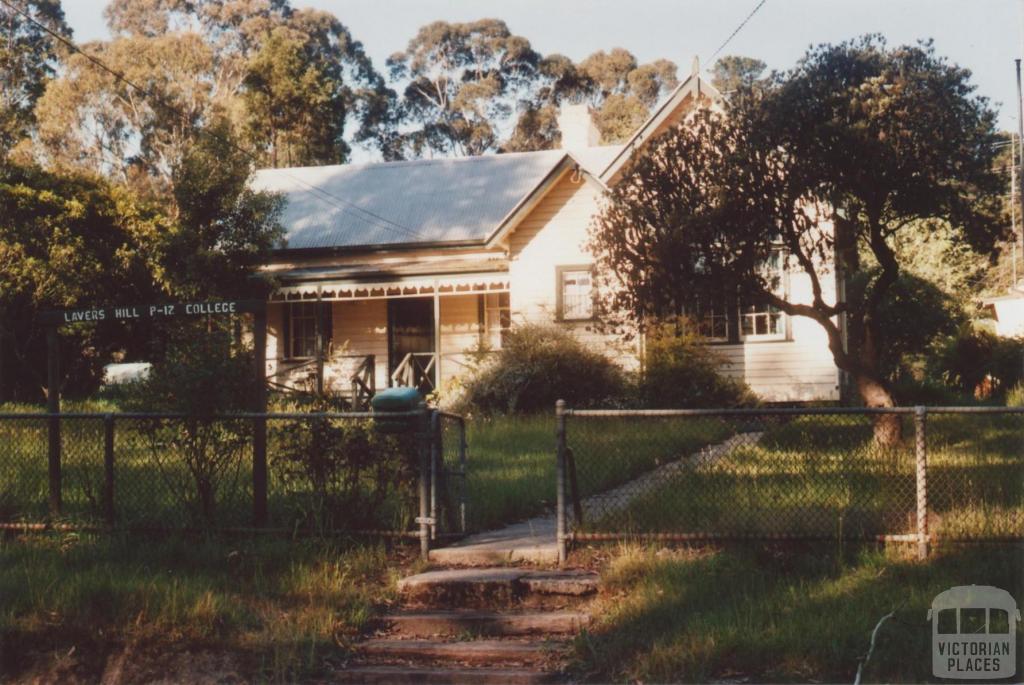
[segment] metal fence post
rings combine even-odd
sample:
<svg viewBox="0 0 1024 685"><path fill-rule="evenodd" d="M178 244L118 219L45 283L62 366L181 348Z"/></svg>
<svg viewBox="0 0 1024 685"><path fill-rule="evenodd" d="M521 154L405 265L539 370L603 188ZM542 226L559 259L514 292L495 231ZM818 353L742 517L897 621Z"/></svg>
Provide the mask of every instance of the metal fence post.
<svg viewBox="0 0 1024 685"><path fill-rule="evenodd" d="M423 410L422 415L418 420L417 440L416 440L419 459L419 515L416 520L419 525L419 534L421 554L422 558L427 559L430 547L429 506L429 470L428 470L430 431L429 425L430 421L427 411Z"/></svg>
<svg viewBox="0 0 1024 685"><path fill-rule="evenodd" d="M113 414L107 413L104 417L104 479L103 502L104 517L108 525L113 526L115 522L114 489L114 458L115 420Z"/></svg>
<svg viewBox="0 0 1024 685"><path fill-rule="evenodd" d="M467 452L468 446L466 436L466 426L465 421L461 416L458 422L460 434L459 437L459 454L460 472L459 495L459 506L460 532L466 533L466 498L467 476Z"/></svg>
<svg viewBox="0 0 1024 685"><path fill-rule="evenodd" d="M556 453L556 537L559 565L563 565L567 558L567 540L565 483L566 477L565 461L566 457L566 425L565 400L558 400L555 407L556 425L556 438L557 442Z"/></svg>
<svg viewBox="0 0 1024 685"><path fill-rule="evenodd" d="M438 461L441 454L441 444L442 438L440 413L436 409L431 412L430 425L430 519L430 540L436 540L437 514Z"/></svg>
<svg viewBox="0 0 1024 685"><path fill-rule="evenodd" d="M267 418L266 361L267 319L265 306L254 314L254 337L255 367L254 410L258 415L253 420L252 463L253 509L253 525L258 528L266 525L268 518L268 477L267 454Z"/></svg>
<svg viewBox="0 0 1024 685"><path fill-rule="evenodd" d="M917 534L918 558L924 560L928 555L928 523L927 478L927 458L926 427L927 409L923 406L916 406L914 410L916 478L916 512Z"/></svg>

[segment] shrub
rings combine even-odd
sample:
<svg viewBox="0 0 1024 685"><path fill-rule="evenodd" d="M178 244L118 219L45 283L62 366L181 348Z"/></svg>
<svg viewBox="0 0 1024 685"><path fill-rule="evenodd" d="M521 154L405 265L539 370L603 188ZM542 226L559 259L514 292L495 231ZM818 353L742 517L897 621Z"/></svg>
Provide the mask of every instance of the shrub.
<svg viewBox="0 0 1024 685"><path fill-rule="evenodd" d="M1007 392L1006 399L1006 406L1011 407L1024 407L1024 383L1019 383Z"/></svg>
<svg viewBox="0 0 1024 685"><path fill-rule="evenodd" d="M652 326L647 333L644 366L638 385L639 400L644 406L668 408L709 408L751 406L758 404L757 397L744 382L721 375L723 361L695 330L692 324L684 318Z"/></svg>
<svg viewBox="0 0 1024 685"><path fill-rule="evenodd" d="M270 424L271 464L275 481L286 491L293 526L319 533L341 530L408 524L398 518L409 518L415 496L415 488L417 448L411 435L385 435L376 430L371 420L312 418L305 420L274 421ZM336 412L342 408L328 400L295 398L289 410L299 412ZM385 520L387 505L397 505L397 511L391 511L391 520Z"/></svg>
<svg viewBox="0 0 1024 685"><path fill-rule="evenodd" d="M616 364L600 352L589 349L570 332L554 325L524 324L513 328L508 334L502 348L489 357L466 382L461 404L465 410L487 414L504 413L526 413L552 411L556 400L563 399L572 407L597 406L622 399L626 386L624 374Z"/></svg>
<svg viewBox="0 0 1024 685"><path fill-rule="evenodd" d="M965 325L956 335L945 337L939 341L929 359L928 372L930 376L958 389L963 393L982 398L1001 397L1011 388L1022 381L1022 359L1024 355L1024 338L1002 338L989 331L975 329Z"/></svg>
<svg viewBox="0 0 1024 685"><path fill-rule="evenodd" d="M186 509L190 510L200 524L210 526L219 523L216 511L218 503L238 497L242 489L244 455L251 438L251 421L215 419L214 415L249 410L253 385L253 357L251 349L238 343L228 325L189 321L170 328L164 349L155 354L151 370L144 379L125 385L124 406L130 411L184 414L184 419L146 419L136 424L167 487Z"/></svg>

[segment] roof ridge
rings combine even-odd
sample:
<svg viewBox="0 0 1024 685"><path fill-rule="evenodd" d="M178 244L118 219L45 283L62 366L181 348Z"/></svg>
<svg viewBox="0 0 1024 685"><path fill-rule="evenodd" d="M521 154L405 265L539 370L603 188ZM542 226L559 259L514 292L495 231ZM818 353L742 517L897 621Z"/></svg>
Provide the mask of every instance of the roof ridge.
<svg viewBox="0 0 1024 685"><path fill-rule="evenodd" d="M496 159L520 158L532 155L538 157L542 155L553 156L558 153L564 155L570 151L563 149L544 150L489 154L457 157L431 158L339 164L301 166L295 167L269 167L256 169L254 173L267 172L280 172L333 169L343 169L364 170L374 168L393 168L403 166L413 166L417 165L428 166L435 164L464 163ZM615 147L613 146L599 146L603 147Z"/></svg>

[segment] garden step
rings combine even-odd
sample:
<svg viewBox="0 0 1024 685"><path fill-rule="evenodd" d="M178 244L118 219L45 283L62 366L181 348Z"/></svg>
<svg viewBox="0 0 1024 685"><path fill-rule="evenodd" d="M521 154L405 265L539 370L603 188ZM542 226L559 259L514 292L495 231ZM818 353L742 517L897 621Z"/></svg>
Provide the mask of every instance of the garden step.
<svg viewBox="0 0 1024 685"><path fill-rule="evenodd" d="M372 639L360 644L358 649L365 656L395 660L444 660L459 663L491 664L506 663L534 663L542 660L551 653L552 645L541 642L533 641L528 642L507 640L479 640L451 642L415 639L400 640L392 639Z"/></svg>
<svg viewBox="0 0 1024 685"><path fill-rule="evenodd" d="M515 604L560 605L596 592L598 578L596 574L584 571L534 571L512 568L472 568L432 571L408 577L399 581L398 588L406 601L413 604L430 605L445 608L456 606L464 608Z"/></svg>
<svg viewBox="0 0 1024 685"><path fill-rule="evenodd" d="M455 685L530 685L557 682L559 675L530 669L508 668L453 668L380 665L364 665L350 667L332 674L331 681L340 683L387 684L399 685L429 683L445 683Z"/></svg>
<svg viewBox="0 0 1024 685"><path fill-rule="evenodd" d="M392 614L384 618L392 634L413 637L422 637L438 635L454 635L467 632L476 635L493 635L568 634L574 633L589 623L589 616L584 613L568 611L533 612L508 612L504 613L468 610L451 610L447 611L413 612Z"/></svg>

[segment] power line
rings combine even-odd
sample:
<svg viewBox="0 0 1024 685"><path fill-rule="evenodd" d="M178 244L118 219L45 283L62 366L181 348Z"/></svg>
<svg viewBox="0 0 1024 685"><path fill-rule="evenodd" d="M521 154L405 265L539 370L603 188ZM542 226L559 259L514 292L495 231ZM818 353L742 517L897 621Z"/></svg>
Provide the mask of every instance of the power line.
<svg viewBox="0 0 1024 685"><path fill-rule="evenodd" d="M258 164L259 160L253 153L238 145L228 138L193 125L186 114L174 105L164 101L162 97L135 83L116 70L110 67L98 58L84 51L72 41L54 31L8 0L0 0L0 2L60 42L73 52L83 56L97 67L133 89L155 101L166 110L176 115L198 134L205 134L230 146ZM340 209L350 208L372 218L368 222L389 230L395 229L417 238L424 238L421 234L412 229L397 223L322 189L312 185L284 169L275 170L319 195L321 199ZM345 206L336 205L334 201L338 202Z"/></svg>
<svg viewBox="0 0 1024 685"><path fill-rule="evenodd" d="M710 57L707 61L710 64L714 59L744 27L750 20L761 8L766 2L766 0L760 0L760 1L749 14L718 48Z"/></svg>

